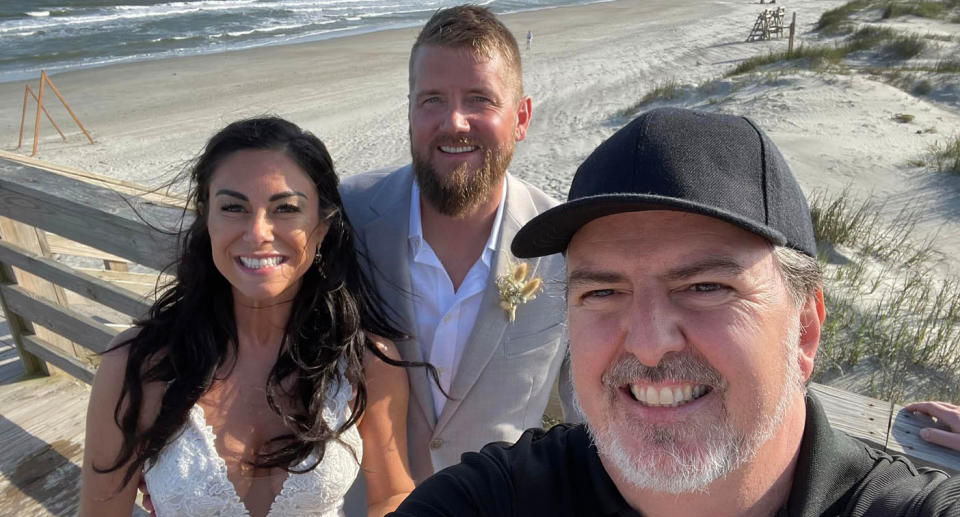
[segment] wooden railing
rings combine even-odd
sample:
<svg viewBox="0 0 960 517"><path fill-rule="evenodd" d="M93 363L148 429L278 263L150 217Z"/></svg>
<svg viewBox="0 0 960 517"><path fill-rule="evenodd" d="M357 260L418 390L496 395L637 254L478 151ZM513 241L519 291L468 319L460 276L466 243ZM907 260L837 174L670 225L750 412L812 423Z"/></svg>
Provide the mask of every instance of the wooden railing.
<svg viewBox="0 0 960 517"><path fill-rule="evenodd" d="M83 177L71 177L0 156L0 302L28 374L47 373L47 363L89 383L95 370L91 355L102 352L124 322L112 326L108 313L112 312L128 321L144 314L151 304L150 289L119 287L114 281L129 281L132 274L113 270L95 271L73 268L51 258L52 251L90 255L90 247L100 251L112 261L126 261L159 270L171 263L176 246L175 237L153 230L150 225L174 229L183 209L148 195L139 195L127 184L116 190L103 177L92 183ZM960 453L932 445L920 439L916 433L931 421L908 413L901 407L829 387L814 385L833 426L878 448L907 456L919 464L936 466L953 473L960 473ZM98 307L92 316L70 307L65 290ZM53 249L45 232L56 233Z"/></svg>
<svg viewBox="0 0 960 517"><path fill-rule="evenodd" d="M47 373L47 363L89 383L95 370L94 355L101 352L129 319L143 316L152 302L145 289L124 289L96 274L67 266L51 257L54 252L83 256L82 250L100 249L103 258L111 261L138 264L159 270L171 263L175 246L175 237L152 229L150 225L172 228L182 212L181 208L149 201L137 196L11 160L0 157L0 303L28 374ZM73 293L86 311L71 308L67 292ZM101 314L114 314L109 318L102 318Z"/></svg>

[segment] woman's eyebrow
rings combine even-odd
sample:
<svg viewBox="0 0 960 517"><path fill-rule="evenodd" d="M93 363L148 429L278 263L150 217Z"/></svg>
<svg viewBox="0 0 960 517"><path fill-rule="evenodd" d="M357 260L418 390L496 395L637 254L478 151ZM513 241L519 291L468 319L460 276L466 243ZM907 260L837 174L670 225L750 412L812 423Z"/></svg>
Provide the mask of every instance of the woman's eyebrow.
<svg viewBox="0 0 960 517"><path fill-rule="evenodd" d="M269 201L271 202L290 197L301 197L305 199L308 197L304 193L297 191L285 191L283 192L279 192L270 196ZM228 189L220 189L214 194L217 196L225 195L245 201L249 201L249 198L244 194Z"/></svg>
<svg viewBox="0 0 960 517"><path fill-rule="evenodd" d="M280 192L272 195L269 199L270 203L271 202L290 197L301 197L305 199L308 197L304 193L297 191L286 191L284 192Z"/></svg>
<svg viewBox="0 0 960 517"><path fill-rule="evenodd" d="M223 195L233 197L245 201L249 200L247 196L241 193L228 189L219 189L215 194L215 196L221 196Z"/></svg>

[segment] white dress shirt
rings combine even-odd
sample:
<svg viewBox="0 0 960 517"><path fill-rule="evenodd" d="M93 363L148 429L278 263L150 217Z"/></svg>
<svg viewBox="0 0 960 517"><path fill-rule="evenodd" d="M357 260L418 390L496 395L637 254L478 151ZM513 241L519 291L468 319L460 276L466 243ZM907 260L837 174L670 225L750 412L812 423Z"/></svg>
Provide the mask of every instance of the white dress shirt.
<svg viewBox="0 0 960 517"><path fill-rule="evenodd" d="M488 240L480 257L471 267L458 290L454 290L453 284L437 255L423 236L420 205L420 193L418 185L414 180L411 193L408 242L411 283L413 293L416 334L424 358L437 369L443 389L450 393L453 379L478 315L483 295L491 270L491 264L500 230L506 194L505 185ZM435 383L431 383L435 415L439 417L447 399Z"/></svg>

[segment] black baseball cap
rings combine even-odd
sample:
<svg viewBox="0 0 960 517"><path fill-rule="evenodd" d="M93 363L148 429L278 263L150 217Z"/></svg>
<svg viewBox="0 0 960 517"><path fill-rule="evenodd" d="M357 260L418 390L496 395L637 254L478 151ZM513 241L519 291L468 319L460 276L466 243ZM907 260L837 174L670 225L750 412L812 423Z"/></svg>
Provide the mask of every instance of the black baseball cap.
<svg viewBox="0 0 960 517"><path fill-rule="evenodd" d="M511 248L515 257L526 258L565 252L572 237L581 227L596 218L626 212L652 210L677 210L718 218L761 236L775 244L791 247L812 257L816 257L816 245L809 209L803 193L778 149L756 124L744 117L673 108L658 108L642 114L601 144L578 169L572 182L567 201L540 214L523 226L513 239Z"/></svg>

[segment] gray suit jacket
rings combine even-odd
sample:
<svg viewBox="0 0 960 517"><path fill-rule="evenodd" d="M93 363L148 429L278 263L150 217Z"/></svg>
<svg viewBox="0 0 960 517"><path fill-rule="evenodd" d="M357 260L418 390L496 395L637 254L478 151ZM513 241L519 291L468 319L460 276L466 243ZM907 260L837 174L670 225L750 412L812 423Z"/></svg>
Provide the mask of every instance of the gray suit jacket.
<svg viewBox="0 0 960 517"><path fill-rule="evenodd" d="M412 473L417 484L436 471L457 463L463 451L476 451L491 441L515 441L526 428L539 426L554 383L566 354L564 279L563 260L560 254L528 261L534 275L543 279L545 287L538 297L517 309L515 322L510 324L501 306L495 278L506 271L509 261L517 261L508 250L514 235L526 221L557 203L538 189L508 174L506 198L500 236L480 311L452 382L451 399L447 400L439 417L435 416L429 377L424 368L409 369L410 401L408 413L408 449ZM412 334L415 329L408 249L410 198L413 176L410 165L392 172L380 171L343 178L340 190L348 216L357 234L359 248L372 264L371 276L391 315L406 333ZM424 361L420 346L415 337L396 343L405 360ZM570 415L569 390L561 390L564 395L564 413Z"/></svg>

